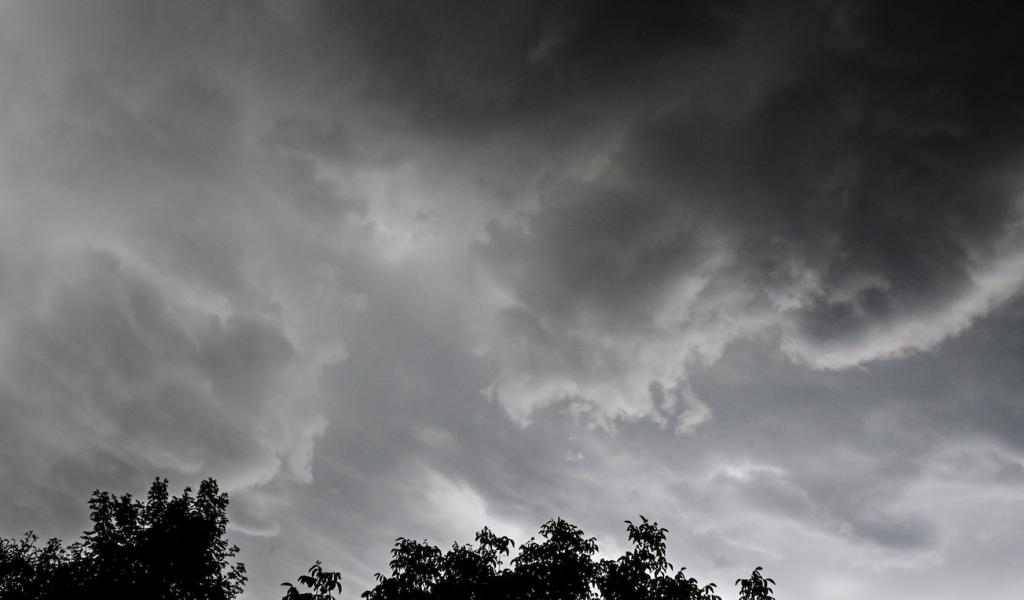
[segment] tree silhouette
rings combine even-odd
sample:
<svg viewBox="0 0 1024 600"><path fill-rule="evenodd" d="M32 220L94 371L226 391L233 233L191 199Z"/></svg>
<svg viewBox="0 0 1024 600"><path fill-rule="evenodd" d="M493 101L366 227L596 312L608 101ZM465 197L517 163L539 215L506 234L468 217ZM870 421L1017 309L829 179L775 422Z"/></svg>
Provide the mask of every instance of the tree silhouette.
<svg viewBox="0 0 1024 600"><path fill-rule="evenodd" d="M512 562L516 575L520 578L527 598L570 600L585 600L591 597L591 586L598 571L598 565L591 559L598 549L596 538L587 538L580 528L558 517L544 524L539 531L543 539L539 543L533 538L522 544L518 555Z"/></svg>
<svg viewBox="0 0 1024 600"><path fill-rule="evenodd" d="M37 546L38 537L29 531L20 539L0 539L0 598L7 600L28 600L58 598L83 598L88 588L86 582L92 574L84 557L83 545L78 543L65 548L59 540L52 539L42 547Z"/></svg>
<svg viewBox="0 0 1024 600"><path fill-rule="evenodd" d="M367 600L473 600L482 599L513 600L720 600L714 583L700 586L696 579L687 577L683 568L675 572L666 557L666 530L642 516L640 523L626 522L627 534L634 548L617 559L594 561L598 548L595 538L589 538L576 526L560 518L549 521L540 528L540 539L532 538L523 544L507 568L502 568L502 558L510 553L513 543L509 538L499 537L486 528L476 535L477 546L455 545L446 553L424 541L398 538L393 549L390 575L377 574L378 585L362 595ZM764 600L763 582L774 582L760 578L759 569L744 589L750 592L741 600Z"/></svg>
<svg viewBox="0 0 1024 600"><path fill-rule="evenodd" d="M627 552L617 560L603 560L600 564L600 570L596 583L603 599L610 600L720 600L720 596L714 595L715 583L700 587L695 579L686 577L682 568L674 575L669 575L673 567L666 559L666 535L668 530L642 516L640 525L626 520L628 538L633 544L633 550Z"/></svg>
<svg viewBox="0 0 1024 600"><path fill-rule="evenodd" d="M232 600L240 594L246 581L244 565L232 561L239 549L226 540L228 498L211 478L202 482L194 496L189 487L178 497L168 495L167 479L155 479L144 503L127 494L119 496L96 490L89 501L92 528L67 547L54 538L42 546L32 531L17 539L0 539L0 600L93 600L117 598L168 600ZM377 584L361 596L366 600L720 600L714 583L703 586L667 561L666 529L640 515L640 522L624 521L632 548L616 559L594 560L598 550L597 540L562 518L551 519L540 528L539 535L521 544L513 558L514 542L485 528L475 535L475 544L454 544L446 552L424 541L398 537L391 552L390 574L376 573ZM283 600L333 600L342 589L340 573L325 570L319 560L293 583L286 582ZM774 580L764 576L759 565L748 578L736 580L740 600L774 600Z"/></svg>
<svg viewBox="0 0 1024 600"><path fill-rule="evenodd" d="M502 581L503 574L500 569L502 557L508 555L513 543L510 538L497 536L485 528L475 535L476 546L455 544L441 559L439 576L434 587L434 595L455 600L474 600L499 597L502 589L506 587Z"/></svg>
<svg viewBox="0 0 1024 600"><path fill-rule="evenodd" d="M120 597L152 598L162 600L231 600L240 594L246 580L244 564L230 562L239 549L225 540L228 498L212 479L203 480L195 496L188 487L181 496L169 497L166 480L158 479L151 485L145 504L128 494L119 497L107 492L94 491L89 503L92 527L79 541L65 548L58 540L52 540L39 549L36 537L31 532L20 540L0 540L0 596L6 600L86 599Z"/></svg>

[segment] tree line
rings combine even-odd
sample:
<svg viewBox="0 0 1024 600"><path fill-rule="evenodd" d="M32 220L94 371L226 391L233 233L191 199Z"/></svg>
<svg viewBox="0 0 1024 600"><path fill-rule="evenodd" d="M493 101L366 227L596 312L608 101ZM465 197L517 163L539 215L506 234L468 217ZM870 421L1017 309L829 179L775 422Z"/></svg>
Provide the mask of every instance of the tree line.
<svg viewBox="0 0 1024 600"><path fill-rule="evenodd" d="M241 594L247 581L245 566L235 559L239 549L226 539L228 497L211 478L204 481L194 494L189 487L179 496L169 496L167 479L156 479L143 500L96 490L89 501L92 528L70 545L53 538L43 544L31 531L20 538L0 538L0 600L84 600L122 598L165 600L232 600ZM389 573L376 573L376 585L360 595L366 600L720 600L715 583L702 584L667 562L666 529L642 516L638 522L626 521L626 532L632 548L616 559L597 559L597 540L562 518L551 519L541 527L537 536L519 544L486 528L476 534L474 543L454 544L445 551L424 541L398 537L392 550ZM326 570L319 560L293 582L285 582L283 600L333 600L342 589L340 572ZM775 582L758 567L747 577L736 580L740 600L771 600Z"/></svg>

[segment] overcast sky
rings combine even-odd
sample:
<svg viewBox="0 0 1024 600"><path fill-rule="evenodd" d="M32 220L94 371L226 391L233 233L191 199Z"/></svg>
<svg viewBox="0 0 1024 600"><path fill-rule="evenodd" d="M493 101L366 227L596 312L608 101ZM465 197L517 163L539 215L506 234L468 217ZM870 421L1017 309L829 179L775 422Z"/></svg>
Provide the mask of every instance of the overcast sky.
<svg viewBox="0 0 1024 600"><path fill-rule="evenodd" d="M580 2L4 1L0 10L0 537L29 530L73 540L88 524L86 500L94 488L142 494L156 475L169 477L174 492L213 475L232 496L230 537L251 571L247 599L269 600L316 558L342 571L348 599L368 588L396 536L465 542L483 525L521 541L556 514L577 523L610 554L624 549L623 520L643 513L668 527L671 561L735 598L732 580L763 564L784 600L1010 598L1024 591L1024 295L1022 21L1016 4L871 2Z"/></svg>

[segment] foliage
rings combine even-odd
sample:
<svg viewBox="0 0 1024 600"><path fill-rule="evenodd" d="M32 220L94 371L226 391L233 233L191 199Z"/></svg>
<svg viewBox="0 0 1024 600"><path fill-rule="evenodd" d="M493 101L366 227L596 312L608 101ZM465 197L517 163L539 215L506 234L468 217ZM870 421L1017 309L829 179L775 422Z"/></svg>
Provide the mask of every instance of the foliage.
<svg viewBox="0 0 1024 600"><path fill-rule="evenodd" d="M687 578L682 568L674 575L670 575L673 568L666 558L666 539L667 529L659 527L656 522L649 522L643 515L639 525L626 520L628 537L635 547L616 560L601 560L597 586L604 600L721 600L714 592L716 587L714 583L701 587L694 578Z"/></svg>
<svg viewBox="0 0 1024 600"><path fill-rule="evenodd" d="M454 544L447 554L427 543L399 537L392 551L391 576L376 574L378 585L361 595L368 600L422 599L443 597L454 600L470 600L498 598L514 584L507 576L507 571L500 570L502 556L508 555L513 544L512 539L497 536L485 528L476 534L476 546Z"/></svg>
<svg viewBox="0 0 1024 600"><path fill-rule="evenodd" d="M85 561L83 545L78 543L65 548L59 540L52 539L42 547L37 546L38 537L30 531L20 539L0 539L0 598L7 600L30 600L69 597L82 597L89 588L84 584L91 574Z"/></svg>
<svg viewBox="0 0 1024 600"><path fill-rule="evenodd" d="M244 564L232 561L239 549L226 541L228 498L211 478L203 482L194 496L188 487L180 497L169 497L166 479L155 480L144 503L130 496L94 491L89 503L92 526L78 541L66 546L54 538L42 546L31 531L19 539L0 539L0 600L31 600L137 598L161 600L231 600L239 596L246 581ZM376 585L361 595L366 600L721 600L713 583L703 586L667 561L666 529L640 515L640 522L624 521L632 548L616 559L596 559L599 545L579 528L560 517L549 521L512 556L516 543L485 528L476 534L475 544L454 544L445 552L427 542L398 537L391 552L390 574L376 573ZM319 560L296 580L305 591L287 581L283 600L333 600L342 590L340 572L325 571ZM740 600L774 600L774 580L764 576L759 565L748 578L736 580Z"/></svg>
<svg viewBox="0 0 1024 600"><path fill-rule="evenodd" d="M598 549L595 538L586 538L582 530L559 517L546 523L539 529L544 541L538 542L532 538L521 546L519 554L512 562L517 576L522 579L525 597L532 598L549 598L563 600L584 600L591 597L591 585L597 573L597 565L592 558Z"/></svg>
<svg viewBox="0 0 1024 600"><path fill-rule="evenodd" d="M335 591L340 593L342 589L340 572L324 571L320 561L316 561L308 570L306 575L302 575L298 579L299 583L309 589L309 592L299 592L297 588L289 582L281 583L288 588L282 600L333 600Z"/></svg>
<svg viewBox="0 0 1024 600"><path fill-rule="evenodd" d="M210 479L203 481L194 497L188 487L180 497L169 497L166 480L158 479L151 485L145 504L128 494L119 497L107 492L94 491L89 503L92 527L79 541L65 548L58 540L52 540L40 549L37 545L37 537L30 533L20 540L0 540L0 597L13 600L30 599L137 597L164 600L230 600L240 594L246 580L244 564L230 562L239 550L226 541L228 496L220 492L215 481Z"/></svg>
<svg viewBox="0 0 1024 600"><path fill-rule="evenodd" d="M593 600L720 600L715 584L699 585L696 579L686 576L683 569L673 572L673 566L668 562L665 543L667 530L641 516L640 524L626 521L627 533L633 548L617 559L596 561L597 543L574 525L560 518L549 521L540 528L540 539L533 538L522 544L517 555L504 568L502 560L514 545L510 539L497 537L487 528L477 534L477 547L456 544L446 553L426 542L399 538L392 549L391 575L377 574L378 585L362 595L367 600ZM761 596L753 595L742 600L761 600ZM761 589L756 582L752 588L755 594Z"/></svg>
<svg viewBox="0 0 1024 600"><path fill-rule="evenodd" d="M736 580L735 584L740 586L740 593L739 600L770 600L774 599L772 586L776 584L772 578L764 578L761 573L763 567L757 566L749 578Z"/></svg>

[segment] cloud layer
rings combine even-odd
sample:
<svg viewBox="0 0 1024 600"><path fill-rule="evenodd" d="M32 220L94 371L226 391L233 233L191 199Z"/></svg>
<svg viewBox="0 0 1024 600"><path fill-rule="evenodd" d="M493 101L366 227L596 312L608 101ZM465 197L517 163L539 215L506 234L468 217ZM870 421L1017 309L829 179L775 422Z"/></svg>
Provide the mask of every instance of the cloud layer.
<svg viewBox="0 0 1024 600"><path fill-rule="evenodd" d="M0 535L28 529L70 537L86 525L84 500L93 488L141 491L156 474L185 485L212 474L232 493L232 529L253 574L249 597L270 598L275 585L318 558L343 569L352 598L384 564L394 536L466 539L483 524L522 537L554 514L577 521L612 553L623 543L619 523L641 511L669 526L675 561L702 578L728 582L756 563L769 566L786 598L1006 596L1024 583L1012 575L1024 490L1020 400L1024 265L1018 146L1022 123L1017 11L844 2L716 3L636 7L610 2L455 3L441 8L397 3L141 3L112 1L84 6L10 2L0 8L0 485L11 493L0 511Z"/></svg>

